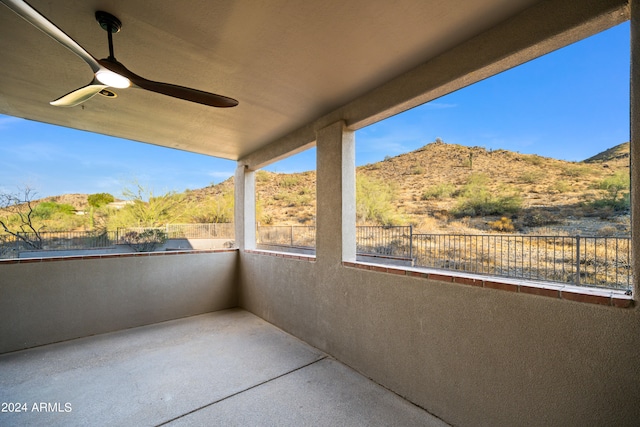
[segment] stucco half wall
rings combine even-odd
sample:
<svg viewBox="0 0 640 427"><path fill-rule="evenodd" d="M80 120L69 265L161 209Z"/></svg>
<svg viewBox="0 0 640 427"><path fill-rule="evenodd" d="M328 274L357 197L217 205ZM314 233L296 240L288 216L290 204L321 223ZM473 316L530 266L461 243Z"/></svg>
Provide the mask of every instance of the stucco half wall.
<svg viewBox="0 0 640 427"><path fill-rule="evenodd" d="M0 278L0 354L41 345L139 326L230 308L237 306L236 268L238 255L236 250L180 253L134 254L35 260L15 262L3 262Z"/></svg>
<svg viewBox="0 0 640 427"><path fill-rule="evenodd" d="M321 261L313 262L245 252L240 255L240 306L317 347L453 425L468 426L556 425L569 426L599 425L636 426L640 417L640 366L640 350L637 339L640 334L640 311L563 300L531 295L387 274L330 264Z"/></svg>

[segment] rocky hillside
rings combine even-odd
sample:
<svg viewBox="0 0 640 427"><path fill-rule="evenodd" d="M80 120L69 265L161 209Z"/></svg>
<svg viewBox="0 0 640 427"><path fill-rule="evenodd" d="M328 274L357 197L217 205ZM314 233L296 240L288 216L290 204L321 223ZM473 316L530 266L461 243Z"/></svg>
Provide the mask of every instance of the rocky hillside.
<svg viewBox="0 0 640 427"><path fill-rule="evenodd" d="M543 232L550 228L555 232L591 234L625 234L629 228L628 210L621 203L626 188L613 194L610 184L629 174L629 143L620 144L582 162L571 162L502 150L488 150L481 148L434 142L412 152L388 158L383 161L358 167L357 172L360 181L368 181L375 192L388 192L392 222L415 225L419 230L435 230L445 232L470 232L487 231L492 228L491 224L505 215L515 229L525 232ZM259 171L256 176L257 200L257 220L263 224L310 225L315 223L316 202L315 171L286 174ZM193 207L233 191L233 177L219 184L188 192L185 196ZM487 212L464 203L479 194L505 208L505 212ZM87 209L87 195L70 194L46 199L54 202L69 204L80 210ZM369 218L368 223L376 223Z"/></svg>
<svg viewBox="0 0 640 427"><path fill-rule="evenodd" d="M488 230L488 224L503 215L465 215L459 212L462 197L469 188L471 182L479 182L489 194L515 198L520 201L518 212L508 212L508 216L516 228L530 232L541 227L560 229L570 233L594 234L607 227L608 232L618 234L628 232L628 216L624 209L616 211L611 205L592 203L610 197L606 182L617 176L629 173L629 143L621 144L582 162L571 162L502 150L494 150L435 142L417 150L357 168L357 175L367 180L388 185L394 194L392 204L398 221L413 224L420 229L431 230L461 231L465 229ZM315 212L315 173L280 174L261 171L257 173L258 219L262 224L313 224ZM194 192L199 197L208 197L229 190L232 184L231 180Z"/></svg>

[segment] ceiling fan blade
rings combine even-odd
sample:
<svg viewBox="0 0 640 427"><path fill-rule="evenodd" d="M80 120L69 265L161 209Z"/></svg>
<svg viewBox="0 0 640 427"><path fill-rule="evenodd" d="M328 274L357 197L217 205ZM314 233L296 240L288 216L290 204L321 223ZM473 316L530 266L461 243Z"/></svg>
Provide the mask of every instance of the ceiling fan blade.
<svg viewBox="0 0 640 427"><path fill-rule="evenodd" d="M72 107L81 104L94 96L104 89L106 89L108 86L101 84L95 80L90 83L90 84L75 90L55 100L50 102L51 105L61 107Z"/></svg>
<svg viewBox="0 0 640 427"><path fill-rule="evenodd" d="M113 59L98 59L99 65L115 73L128 78L132 84L140 88L172 97L213 107L224 108L234 107L238 105L238 101L232 98L195 89L171 84L153 81L149 80L137 75L129 70L121 63Z"/></svg>
<svg viewBox="0 0 640 427"><path fill-rule="evenodd" d="M142 78L140 79L130 79L134 84L140 88L169 96L213 107L224 108L234 107L238 105L238 100L220 95L206 92L191 88L165 83L152 81Z"/></svg>
<svg viewBox="0 0 640 427"><path fill-rule="evenodd" d="M69 36L47 19L31 6L22 0L0 0L6 6L35 27L68 49L86 62L91 68L94 73L98 72L101 68L96 59Z"/></svg>

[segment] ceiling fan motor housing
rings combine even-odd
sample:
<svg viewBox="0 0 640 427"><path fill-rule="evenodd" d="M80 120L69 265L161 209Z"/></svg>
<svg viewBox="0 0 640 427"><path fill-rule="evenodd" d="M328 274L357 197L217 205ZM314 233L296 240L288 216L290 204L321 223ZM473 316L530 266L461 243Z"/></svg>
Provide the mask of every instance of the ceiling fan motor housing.
<svg viewBox="0 0 640 427"><path fill-rule="evenodd" d="M96 11L95 16L97 21L104 30L112 33L116 33L120 31L122 27L122 24L120 20L111 14L107 12L101 11Z"/></svg>

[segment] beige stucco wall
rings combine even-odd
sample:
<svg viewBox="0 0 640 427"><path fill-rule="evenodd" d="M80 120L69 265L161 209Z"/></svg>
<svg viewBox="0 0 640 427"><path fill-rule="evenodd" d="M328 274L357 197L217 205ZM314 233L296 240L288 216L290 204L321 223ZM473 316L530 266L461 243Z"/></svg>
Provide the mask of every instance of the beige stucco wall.
<svg viewBox="0 0 640 427"><path fill-rule="evenodd" d="M0 353L71 339L184 317L237 306L237 289L235 285L237 258L237 251L214 253L162 254L158 256L141 256L64 260L0 265Z"/></svg>
<svg viewBox="0 0 640 427"><path fill-rule="evenodd" d="M395 275L344 267L257 254L242 253L240 270L241 306L317 347L453 425L474 426L554 425L558 426L637 425L640 418L640 310L610 307Z"/></svg>

